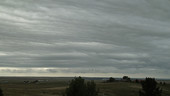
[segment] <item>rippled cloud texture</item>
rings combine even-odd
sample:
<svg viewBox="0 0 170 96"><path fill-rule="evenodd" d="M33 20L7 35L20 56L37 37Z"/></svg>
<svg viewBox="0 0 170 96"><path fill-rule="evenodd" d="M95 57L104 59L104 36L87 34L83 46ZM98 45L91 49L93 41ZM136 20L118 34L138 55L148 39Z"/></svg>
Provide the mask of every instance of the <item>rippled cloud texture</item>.
<svg viewBox="0 0 170 96"><path fill-rule="evenodd" d="M128 75L132 77L146 77L144 76L163 78L170 78L170 34L170 0L1 0L0 5L0 75L3 76L75 76L79 75L84 76L104 76L121 77L124 75Z"/></svg>

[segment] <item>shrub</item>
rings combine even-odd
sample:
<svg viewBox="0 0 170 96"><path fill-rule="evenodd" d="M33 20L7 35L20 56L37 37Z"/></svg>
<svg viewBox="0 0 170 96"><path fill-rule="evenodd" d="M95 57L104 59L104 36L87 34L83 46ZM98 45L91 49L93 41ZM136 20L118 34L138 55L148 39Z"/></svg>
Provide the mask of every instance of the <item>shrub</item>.
<svg viewBox="0 0 170 96"><path fill-rule="evenodd" d="M109 80L105 81L110 83L111 82L115 82L115 78L111 77L110 76Z"/></svg>
<svg viewBox="0 0 170 96"><path fill-rule="evenodd" d="M3 93L2 89L0 87L0 96L4 96Z"/></svg>
<svg viewBox="0 0 170 96"><path fill-rule="evenodd" d="M137 83L139 83L139 80L137 79L134 81Z"/></svg>
<svg viewBox="0 0 170 96"><path fill-rule="evenodd" d="M139 96L161 96L162 91L158 86L157 88L157 83L154 78L146 78L145 80L141 82L142 88L143 89L139 91Z"/></svg>
<svg viewBox="0 0 170 96"><path fill-rule="evenodd" d="M79 77L78 78L74 78L70 83L68 88L66 89L65 94L64 96L98 96L98 91L96 89L96 83L95 85L94 81L92 81L85 83L85 80L83 78Z"/></svg>
<svg viewBox="0 0 170 96"><path fill-rule="evenodd" d="M130 77L126 76L123 76L122 80L126 82L131 82L131 81Z"/></svg>

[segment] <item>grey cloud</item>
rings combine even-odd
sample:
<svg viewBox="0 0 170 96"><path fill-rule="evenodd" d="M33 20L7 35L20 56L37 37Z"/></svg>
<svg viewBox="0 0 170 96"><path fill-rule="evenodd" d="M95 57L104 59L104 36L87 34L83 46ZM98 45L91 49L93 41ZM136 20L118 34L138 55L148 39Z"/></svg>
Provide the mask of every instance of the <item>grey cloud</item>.
<svg viewBox="0 0 170 96"><path fill-rule="evenodd" d="M116 73L128 73L132 75L143 73L143 76L150 72L152 76L162 77L168 77L170 65L169 55L170 44L169 40L170 32L169 14L170 6L169 8L170 0L92 0L85 0L87 1L79 0L39 0L5 0L0 3L0 67L6 68L4 72L18 72L14 69L9 69L12 67L17 68L26 74L28 70L33 73L40 73L40 71L31 70L31 68L48 68L52 67L57 68L66 68L60 73L72 72L72 74L81 73L95 73L99 75L99 72L103 77L103 74ZM47 74L57 73L56 69L48 69ZM92 67L99 71L89 71L91 67ZM112 70L108 68L114 68Z"/></svg>

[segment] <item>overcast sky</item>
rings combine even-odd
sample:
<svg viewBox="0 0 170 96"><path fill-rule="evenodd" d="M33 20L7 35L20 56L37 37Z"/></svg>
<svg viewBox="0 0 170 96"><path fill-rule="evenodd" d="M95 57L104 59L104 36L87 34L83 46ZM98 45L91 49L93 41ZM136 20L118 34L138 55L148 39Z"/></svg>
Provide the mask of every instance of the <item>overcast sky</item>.
<svg viewBox="0 0 170 96"><path fill-rule="evenodd" d="M121 77L125 75L132 77L147 77L166 78L170 78L170 11L170 0L1 0L0 3L0 76L80 76L93 76L97 77L104 76Z"/></svg>

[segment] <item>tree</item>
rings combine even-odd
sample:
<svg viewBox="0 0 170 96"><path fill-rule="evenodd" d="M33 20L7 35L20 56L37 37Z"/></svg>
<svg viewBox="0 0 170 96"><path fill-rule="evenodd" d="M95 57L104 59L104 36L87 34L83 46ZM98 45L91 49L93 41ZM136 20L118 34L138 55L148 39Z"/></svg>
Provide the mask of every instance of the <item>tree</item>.
<svg viewBox="0 0 170 96"><path fill-rule="evenodd" d="M69 96L98 96L98 91L96 89L96 83L95 85L94 81L92 81L85 83L85 80L83 78L79 77L78 78L74 78L70 83L68 88L66 90L66 94L64 95Z"/></svg>
<svg viewBox="0 0 170 96"><path fill-rule="evenodd" d="M115 82L115 78L111 77L110 76L109 80L105 81L108 82Z"/></svg>
<svg viewBox="0 0 170 96"><path fill-rule="evenodd" d="M131 81L130 77L126 76L123 76L122 80L123 78L123 81L130 82Z"/></svg>
<svg viewBox="0 0 170 96"><path fill-rule="evenodd" d="M157 83L155 79L153 78L146 78L145 80L141 82L142 88L143 89L139 91L139 96L161 96L162 90L162 88L161 90L158 86L157 88Z"/></svg>
<svg viewBox="0 0 170 96"><path fill-rule="evenodd" d="M85 96L98 96L98 90L96 90L96 85L94 81L89 81L91 82L87 82L86 87L87 85L87 95Z"/></svg>
<svg viewBox="0 0 170 96"><path fill-rule="evenodd" d="M128 79L130 77L126 76L123 76L123 79Z"/></svg>
<svg viewBox="0 0 170 96"><path fill-rule="evenodd" d="M0 87L0 96L4 96L3 93L2 89Z"/></svg>
<svg viewBox="0 0 170 96"><path fill-rule="evenodd" d="M139 80L137 79L134 81L137 83L139 83Z"/></svg>

